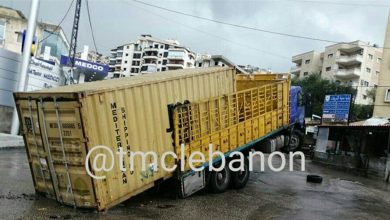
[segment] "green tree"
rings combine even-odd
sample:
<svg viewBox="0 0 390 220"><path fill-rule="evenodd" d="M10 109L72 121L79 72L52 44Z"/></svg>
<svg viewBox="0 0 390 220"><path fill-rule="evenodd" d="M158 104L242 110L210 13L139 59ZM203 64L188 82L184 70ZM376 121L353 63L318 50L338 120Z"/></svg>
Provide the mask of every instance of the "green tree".
<svg viewBox="0 0 390 220"><path fill-rule="evenodd" d="M301 79L292 79L292 85L301 86L304 93L304 97L306 105L306 116L310 118L312 114L321 115L323 110L323 106L325 95L340 94L352 94L353 98L356 94L356 89L349 85L345 85L338 82L325 79L321 78L321 75L315 73ZM372 107L366 106L354 105L351 112L351 119L356 120L366 119L367 117L371 117L372 113Z"/></svg>
<svg viewBox="0 0 390 220"><path fill-rule="evenodd" d="M372 102L373 103L375 102L376 92L376 88L371 88L373 89L367 90L366 94L367 96Z"/></svg>

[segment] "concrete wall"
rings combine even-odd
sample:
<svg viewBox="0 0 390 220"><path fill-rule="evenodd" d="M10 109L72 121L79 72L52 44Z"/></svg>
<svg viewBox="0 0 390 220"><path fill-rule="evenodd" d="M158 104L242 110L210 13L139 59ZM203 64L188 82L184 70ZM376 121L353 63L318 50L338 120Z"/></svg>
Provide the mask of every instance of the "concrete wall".
<svg viewBox="0 0 390 220"><path fill-rule="evenodd" d="M389 15L387 27L384 44L383 55L380 74L379 75L379 86L377 89L375 104L374 109L374 116L390 118L390 102L385 102L385 98L386 92L390 87L390 12Z"/></svg>

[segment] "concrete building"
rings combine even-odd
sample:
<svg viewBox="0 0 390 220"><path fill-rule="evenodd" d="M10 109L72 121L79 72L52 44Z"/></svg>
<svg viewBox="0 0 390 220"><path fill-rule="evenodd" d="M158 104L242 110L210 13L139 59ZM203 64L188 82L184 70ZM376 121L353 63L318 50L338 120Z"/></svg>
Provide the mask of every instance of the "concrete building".
<svg viewBox="0 0 390 220"><path fill-rule="evenodd" d="M340 82L357 88L357 94L355 98L355 103L367 105L372 104L372 100L367 95L367 91L377 86L380 73L380 66L382 58L382 49L364 42L360 41L356 41L348 43L339 43L325 47L325 51L321 53L313 51L297 55L292 57L292 62L296 64L291 69L291 73L296 77L304 77L314 73L319 73L324 78Z"/></svg>
<svg viewBox="0 0 390 220"><path fill-rule="evenodd" d="M379 82L378 87L376 92L376 96L373 115L379 117L390 118L390 48L390 14L389 14L387 26L384 43L383 56L381 68L381 71L379 75ZM390 170L390 165L389 168Z"/></svg>
<svg viewBox="0 0 390 220"><path fill-rule="evenodd" d="M12 113L14 109L14 103L12 94L15 90L16 86L22 58L21 54L22 50L23 34L27 27L28 23L27 19L21 11L1 6L0 7L0 62L1 66L0 71L0 132L9 132L11 127ZM55 25L39 22L38 21L34 38L35 44L34 57L31 58L29 69L29 77L27 86L27 90L29 91L58 86L63 84L61 76L62 72L59 66L61 55L67 55L69 50L69 44L61 28Z"/></svg>
<svg viewBox="0 0 390 220"><path fill-rule="evenodd" d="M110 63L109 62L109 57L105 56L102 54L95 51L90 51L89 49L85 57L83 57L83 52L77 52L75 56L78 58L82 58L89 61L97 63L106 64Z"/></svg>
<svg viewBox="0 0 390 220"><path fill-rule="evenodd" d="M137 41L119 46L111 50L111 55L109 63L110 69L108 78L116 78L149 73L160 72L170 69L190 68L194 67L195 59L195 54L188 49L180 45L178 41L174 40L162 40L155 38L150 35L142 35L138 37Z"/></svg>
<svg viewBox="0 0 390 220"><path fill-rule="evenodd" d="M222 55L218 55L202 54L198 54L196 58L195 65L198 68L204 67L202 68L209 67L219 66L223 67L226 66L231 67L235 67L236 65L231 61Z"/></svg>
<svg viewBox="0 0 390 220"><path fill-rule="evenodd" d="M299 77L301 78L310 74L317 73L321 73L322 67L322 60L321 53L314 51L310 51L308 52L296 55L292 57L292 62L296 64L296 66L292 67L291 70L291 75L292 73L295 77Z"/></svg>
<svg viewBox="0 0 390 220"><path fill-rule="evenodd" d="M41 22L37 22L35 37L35 41L36 48L35 53L35 57L40 58L45 58L58 63L60 59L61 55L67 55L69 50L69 44L63 31L61 27L54 25ZM23 32L27 27L27 19L21 11L1 6L0 7L0 47L13 52L21 54L23 36Z"/></svg>

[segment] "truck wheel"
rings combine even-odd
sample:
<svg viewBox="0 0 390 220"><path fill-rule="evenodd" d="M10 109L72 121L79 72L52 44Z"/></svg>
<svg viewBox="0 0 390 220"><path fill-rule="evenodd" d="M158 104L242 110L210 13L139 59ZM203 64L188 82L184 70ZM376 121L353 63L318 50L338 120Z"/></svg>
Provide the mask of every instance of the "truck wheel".
<svg viewBox="0 0 390 220"><path fill-rule="evenodd" d="M291 133L290 137L289 146L287 146L287 150L290 151L295 151L299 150L303 143L303 133L297 130L295 130Z"/></svg>
<svg viewBox="0 0 390 220"><path fill-rule="evenodd" d="M228 188L231 178L231 174L229 169L228 166L225 166L222 170L218 172L214 171L211 171L210 176L210 188L211 192L216 193L220 193L224 192Z"/></svg>
<svg viewBox="0 0 390 220"><path fill-rule="evenodd" d="M245 158L244 161L244 170L242 171L237 171L235 172L231 171L232 180L231 183L233 188L238 189L245 187L249 179L250 174L249 169L249 162L247 158Z"/></svg>

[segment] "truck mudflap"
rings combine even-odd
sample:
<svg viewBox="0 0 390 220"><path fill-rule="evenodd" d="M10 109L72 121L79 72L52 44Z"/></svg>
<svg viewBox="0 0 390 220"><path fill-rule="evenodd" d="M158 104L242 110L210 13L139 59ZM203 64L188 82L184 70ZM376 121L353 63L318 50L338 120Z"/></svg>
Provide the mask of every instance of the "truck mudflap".
<svg viewBox="0 0 390 220"><path fill-rule="evenodd" d="M187 174L180 177L180 197L185 198L197 192L202 189L206 186L205 175L205 170L201 170L203 171L189 172Z"/></svg>

